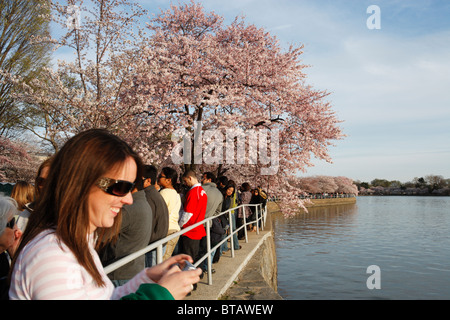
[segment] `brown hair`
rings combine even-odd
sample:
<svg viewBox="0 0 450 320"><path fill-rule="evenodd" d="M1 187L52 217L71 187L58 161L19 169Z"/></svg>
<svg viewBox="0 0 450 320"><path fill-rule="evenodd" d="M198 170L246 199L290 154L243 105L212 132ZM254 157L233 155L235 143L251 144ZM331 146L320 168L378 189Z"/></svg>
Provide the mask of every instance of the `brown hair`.
<svg viewBox="0 0 450 320"><path fill-rule="evenodd" d="M49 167L51 166L52 158L53 157L49 157L41 163L36 174L35 181L35 193L36 199L39 195L41 190L39 187L39 179L41 178L41 174L44 168Z"/></svg>
<svg viewBox="0 0 450 320"><path fill-rule="evenodd" d="M142 162L139 157L128 144L116 136L102 129L92 129L83 132L71 138L52 159L51 168L43 189L36 205L35 212L31 215L16 257L26 244L42 231L48 229L53 229L60 241L64 243L73 253L79 262L93 278L98 286L106 285L96 267L88 245L89 219L88 200L91 187L107 172L121 166L129 156L135 160L138 169L137 177L141 177ZM97 228L96 233L101 239L107 233L110 238L117 236L120 227L121 213L116 218L111 229Z"/></svg>
<svg viewBox="0 0 450 320"><path fill-rule="evenodd" d="M190 177L197 179L198 179L195 171L191 170L188 170L184 172L182 176L183 178Z"/></svg>
<svg viewBox="0 0 450 320"><path fill-rule="evenodd" d="M249 183L248 182L244 182L241 187L242 187L242 190L245 191L250 191L251 189L251 187Z"/></svg>
<svg viewBox="0 0 450 320"><path fill-rule="evenodd" d="M29 183L25 181L19 180L21 181L17 181L12 190L11 197L12 198L16 200L18 208L18 210L23 211L26 207L25 205L32 202L34 199L35 194L35 190L33 186Z"/></svg>

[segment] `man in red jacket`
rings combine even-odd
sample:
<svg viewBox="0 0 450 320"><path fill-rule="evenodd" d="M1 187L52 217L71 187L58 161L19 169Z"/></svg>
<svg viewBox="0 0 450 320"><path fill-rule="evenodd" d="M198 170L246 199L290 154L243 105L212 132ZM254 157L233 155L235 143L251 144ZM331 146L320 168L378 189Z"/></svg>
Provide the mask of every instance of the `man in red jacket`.
<svg viewBox="0 0 450 320"><path fill-rule="evenodd" d="M183 174L182 179L183 183L190 188L186 195L183 209L184 211L181 215L180 220L180 224L183 230L184 229L197 223L203 220L204 221L207 203L207 197L206 193L197 179L195 172L188 170ZM180 236L179 244L180 253L184 253L190 255L195 261L199 250L199 245L201 238L207 235L203 224L198 226Z"/></svg>

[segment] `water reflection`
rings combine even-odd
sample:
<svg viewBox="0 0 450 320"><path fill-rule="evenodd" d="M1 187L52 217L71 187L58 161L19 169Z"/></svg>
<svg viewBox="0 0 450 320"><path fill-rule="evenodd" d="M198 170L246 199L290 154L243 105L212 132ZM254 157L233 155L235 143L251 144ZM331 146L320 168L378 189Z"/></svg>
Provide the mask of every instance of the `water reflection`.
<svg viewBox="0 0 450 320"><path fill-rule="evenodd" d="M276 214L273 218L277 251L279 292L286 299L450 299L450 256L447 251L450 244L450 198L390 197L359 197L357 204L310 208L308 213L288 218ZM369 275L366 272L368 265L378 265L382 272L382 290L369 290L365 284Z"/></svg>
<svg viewBox="0 0 450 320"><path fill-rule="evenodd" d="M347 236L351 235L351 229L354 225L357 208L355 204L320 207L309 208L307 213L302 213L292 217L285 218L281 215L276 216L273 223L277 234L277 240L281 242L297 242L298 239L304 239L302 245L306 245L310 242L320 242L326 239L331 239L331 236Z"/></svg>

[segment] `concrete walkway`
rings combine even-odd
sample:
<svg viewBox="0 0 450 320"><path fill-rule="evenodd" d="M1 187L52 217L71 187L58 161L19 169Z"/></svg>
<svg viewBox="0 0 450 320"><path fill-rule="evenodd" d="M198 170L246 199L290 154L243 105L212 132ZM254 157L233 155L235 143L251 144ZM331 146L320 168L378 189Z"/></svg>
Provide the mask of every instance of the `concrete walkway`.
<svg viewBox="0 0 450 320"><path fill-rule="evenodd" d="M248 232L248 244L244 240L238 241L243 248L234 251L235 257L231 258L231 250L223 254L220 258L219 262L212 265L216 272L212 274L212 285L208 285L208 277L206 273L203 278L198 284L196 290L192 292L190 296L186 297L185 300L218 300L228 289L234 282L234 281L249 262L266 237L271 236L271 231L260 231L259 235L254 232Z"/></svg>
<svg viewBox="0 0 450 320"><path fill-rule="evenodd" d="M212 285L208 285L208 277L206 273L203 278L198 284L197 289L190 294L185 300L210 300L227 299L234 300L238 299L249 300L243 296L249 296L251 300L283 299L277 293L270 289L270 286L265 283L263 278L254 271L257 267L258 260L253 258L260 247L268 237L272 237L272 232L270 222L266 226L265 230L260 230L258 235L256 232L248 232L248 243L240 239L239 244L243 247L239 250L234 250L235 258L231 258L231 250L223 254L218 263L212 265L216 272L212 274ZM238 277L246 281L235 282ZM246 275L239 277L240 273L246 273ZM270 212L269 215L266 220L270 220Z"/></svg>

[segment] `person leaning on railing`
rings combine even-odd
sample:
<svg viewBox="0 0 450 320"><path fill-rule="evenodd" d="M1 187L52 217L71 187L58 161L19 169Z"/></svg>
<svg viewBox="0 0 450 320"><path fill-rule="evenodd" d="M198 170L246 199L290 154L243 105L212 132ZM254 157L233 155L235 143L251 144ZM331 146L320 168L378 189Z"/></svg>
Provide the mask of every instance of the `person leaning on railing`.
<svg viewBox="0 0 450 320"><path fill-rule="evenodd" d="M175 256L158 265L143 270L124 285L116 288L106 275L95 248L97 237L105 233L115 236L120 225L121 207L132 202L131 191L137 178L141 178L142 163L138 155L122 140L102 129L91 129L75 135L63 146L53 159L48 177L13 260L9 295L11 299L59 299L114 299L127 298L181 299L192 290L192 285L200 280L201 269L182 272L177 264L183 265L186 260L192 262L192 258L186 255Z"/></svg>
<svg viewBox="0 0 450 320"><path fill-rule="evenodd" d="M180 196L176 190L175 191L174 185L178 179L178 175L176 171L172 168L168 167L164 167L161 172L158 176L158 183L161 187L160 193L167 205L169 214L169 224L167 236L168 236L179 231L180 227L178 223L179 217L179 212L181 208L181 200ZM179 237L177 237L168 241L164 255L163 260L167 260L172 254L175 248L178 241Z"/></svg>
<svg viewBox="0 0 450 320"><path fill-rule="evenodd" d="M241 188L240 201L242 201L238 204L249 204L251 200L252 195L251 191L251 187L249 183L247 182L246 182L242 184ZM237 219L237 228L241 227L243 225L244 221L244 214L246 220L252 213L250 208L248 207L244 207L246 208L240 208L239 211ZM238 239L243 239L244 237L244 231L245 230L241 229L238 234Z"/></svg>
<svg viewBox="0 0 450 320"><path fill-rule="evenodd" d="M190 188L186 194L182 212L180 218L180 224L182 229L187 228L205 219L205 216L207 204L207 195L199 182L195 172L191 170L187 170L182 177L183 183ZM203 225L199 225L180 236L179 243L179 252L187 254L195 259L197 257L199 250L200 240L207 234Z"/></svg>

